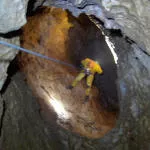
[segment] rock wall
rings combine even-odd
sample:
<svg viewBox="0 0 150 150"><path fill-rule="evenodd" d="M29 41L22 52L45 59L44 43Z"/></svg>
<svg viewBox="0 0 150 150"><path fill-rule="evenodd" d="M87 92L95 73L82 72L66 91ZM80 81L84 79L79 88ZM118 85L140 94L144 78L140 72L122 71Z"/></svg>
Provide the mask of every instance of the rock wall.
<svg viewBox="0 0 150 150"><path fill-rule="evenodd" d="M150 84L149 76L150 76L149 68L150 58L135 45L131 45L124 40L119 37L115 38L113 36L112 40L115 45L118 56L119 57L118 62L118 90L120 98L120 114L116 128L114 129L100 141L101 145L101 148L106 150L110 149L115 150L119 150L123 149L130 150L136 149L138 150L149 149L150 145L149 142L150 138L150 134L149 125L150 124L149 115L150 113L148 108L150 107L150 96L149 92Z"/></svg>
<svg viewBox="0 0 150 150"><path fill-rule="evenodd" d="M5 41L19 45L19 37L13 37L13 33L10 32L10 31L18 30L18 29L26 23L26 12L27 8L28 0L12 0L11 2L8 0L1 0L0 3L0 40ZM17 52L17 51L12 48L10 48L0 45L0 91L7 77L7 69L11 60L16 56ZM9 32L7 35L3 34Z"/></svg>
<svg viewBox="0 0 150 150"><path fill-rule="evenodd" d="M0 90L1 90L7 77L7 69L11 61L12 60L13 60L16 55L18 52L18 51L13 49L13 48L2 46L4 45L0 45ZM2 38L1 36L0 40L12 43L19 45L19 38L17 37L10 39Z"/></svg>
<svg viewBox="0 0 150 150"><path fill-rule="evenodd" d="M18 29L26 23L26 12L28 0L12 0L11 2L8 0L1 0L0 3L0 21L1 19L0 26L0 33L6 33L11 31L16 30Z"/></svg>
<svg viewBox="0 0 150 150"><path fill-rule="evenodd" d="M112 29L116 29L120 28L124 35L127 36L137 43L142 49L146 51L150 54L150 45L149 41L150 37L150 14L149 16L150 1L148 0L136 0L138 1L130 0L125 0L127 1L121 0L70 0L64 1L56 0L54 3L56 6L68 9L75 15L77 16L81 13L93 14L94 15L102 21L103 21L106 28ZM49 0L45 1L45 5L50 5Z"/></svg>
<svg viewBox="0 0 150 150"><path fill-rule="evenodd" d="M57 134L58 129L59 129L56 125L52 124L48 124L43 120L39 114L40 112L40 108L38 104L37 103L36 99L32 94L23 80L23 75L22 77L19 73L12 78L12 82L8 85L7 92L6 91L2 98L0 96L0 118L1 116L0 125L1 132L0 137L0 149L3 150L52 150L65 149L59 138L59 134Z"/></svg>
<svg viewBox="0 0 150 150"><path fill-rule="evenodd" d="M145 50L150 54L150 41L149 43L150 35L150 14L149 16L150 8L150 1L148 0L135 0L137 1L131 0L125 0L127 1L121 0L102 0L101 3L105 10L107 10L112 16L116 23L120 25L122 31L125 35L129 37L138 44L141 48Z"/></svg>

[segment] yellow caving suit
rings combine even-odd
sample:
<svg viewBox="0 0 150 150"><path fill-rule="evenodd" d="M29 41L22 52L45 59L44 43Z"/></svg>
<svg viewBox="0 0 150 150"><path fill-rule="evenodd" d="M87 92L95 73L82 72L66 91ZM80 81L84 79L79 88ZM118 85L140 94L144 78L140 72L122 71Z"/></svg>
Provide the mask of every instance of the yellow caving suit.
<svg viewBox="0 0 150 150"><path fill-rule="evenodd" d="M87 77L86 82L87 86L86 93L86 97L88 100L90 92L94 78L95 73L102 74L103 71L100 65L96 62L91 59L87 58L83 60L82 59L81 63L83 66L83 68L75 79L72 83L72 85L71 83L72 88L76 86L78 82L84 78L86 75Z"/></svg>

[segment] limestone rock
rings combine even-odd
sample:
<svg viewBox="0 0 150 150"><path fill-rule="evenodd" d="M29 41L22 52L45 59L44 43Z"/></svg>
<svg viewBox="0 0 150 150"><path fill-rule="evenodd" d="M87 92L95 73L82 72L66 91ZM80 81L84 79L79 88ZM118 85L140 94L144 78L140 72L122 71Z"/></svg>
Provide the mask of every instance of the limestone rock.
<svg viewBox="0 0 150 150"><path fill-rule="evenodd" d="M26 23L26 12L28 0L11 0L13 1L5 0L1 0L0 3L0 32L2 33L6 33L11 31L16 30L18 29Z"/></svg>
<svg viewBox="0 0 150 150"><path fill-rule="evenodd" d="M23 1L17 0L12 0L11 2L8 0L1 0L0 3L0 33L6 33L15 30L19 29L22 26L26 23L26 12L28 0L21 0ZM7 47L0 45L0 91L7 77L7 69L11 60L16 56L17 52L17 51ZM0 40L1 40L15 44L19 45L19 38L17 37L6 39L8 38L1 38L6 36L3 34L0 35L1 36Z"/></svg>
<svg viewBox="0 0 150 150"><path fill-rule="evenodd" d="M149 16L150 8L150 1L146 0L135 0L137 1L131 0L125 0L127 1L122 0L118 0L114 1L115 0L111 0L105 1L107 0L102 0L102 5L105 9L106 10L111 13L114 19L121 27L121 29L125 35L129 37L134 41L139 44L140 47L146 50L150 55L150 41L149 43L150 35L150 14Z"/></svg>
<svg viewBox="0 0 150 150"><path fill-rule="evenodd" d="M1 96L0 94L0 122L2 126L3 119L2 121L3 118L4 110L4 102L2 97ZM0 127L1 130L1 126ZM1 131L0 130L0 132L1 132Z"/></svg>
<svg viewBox="0 0 150 150"><path fill-rule="evenodd" d="M58 127L51 122L51 123L47 124L41 117L39 113L40 109L35 97L33 96L31 91L25 83L22 76L19 73L14 76L13 77L6 91L2 97L5 104L4 107L3 112L3 116L1 124L0 148L2 150L2 149L9 150L28 150L26 149L35 150L52 150L65 149L62 144L57 133ZM0 103L0 114L1 116L1 104L4 104ZM1 102L1 98L0 97L0 101ZM51 116L52 118L52 113Z"/></svg>
<svg viewBox="0 0 150 150"><path fill-rule="evenodd" d="M149 127L150 123L150 113L149 109L150 105L150 100L149 102L150 96L149 92L150 86L150 79L149 81L150 73L150 60L149 56L142 51L135 45L130 46L126 41L121 39L117 37L112 40L115 44L117 53L119 58L118 65L118 87L120 98L120 114L117 125L110 133L101 140L100 140L99 144L101 144L101 148L107 150L111 149L114 150L126 149L129 150L136 149L140 150L144 149L148 149L150 145L149 143L150 133ZM122 49L126 49L126 51L122 51Z"/></svg>
<svg viewBox="0 0 150 150"><path fill-rule="evenodd" d="M114 20L107 18L107 12L103 9L101 5L100 5L94 1L89 1L91 0L85 1L76 1L70 0L72 1L67 0L69 1L56 0L52 2L48 0L42 5L46 6L50 6L50 5L58 7L65 9L67 9L72 12L73 15L77 17L81 14L84 13L88 15L94 15L98 18L102 20L104 22L104 26L109 29L118 29L120 28L118 24L117 23L116 24Z"/></svg>
<svg viewBox="0 0 150 150"><path fill-rule="evenodd" d="M135 0L137 1L131 0L125 0L127 1L121 0L101 0L103 1L95 0L70 0L64 1L56 0L55 2L54 0L54 5L67 9L69 9L73 14L77 16L81 13L92 14L104 22L105 27L109 29L116 29L120 28L122 30L123 34L127 36L137 43L139 46L150 54L150 45L149 41L150 37L150 14L149 16L150 1L146 0ZM49 0L47 0L45 4L49 6Z"/></svg>
<svg viewBox="0 0 150 150"><path fill-rule="evenodd" d="M0 90L1 90L5 81L7 77L7 69L11 60L13 60L16 55L18 52L18 51L12 48L1 45L0 46ZM0 40L12 43L19 45L19 38L17 37L11 39L1 38L0 39Z"/></svg>

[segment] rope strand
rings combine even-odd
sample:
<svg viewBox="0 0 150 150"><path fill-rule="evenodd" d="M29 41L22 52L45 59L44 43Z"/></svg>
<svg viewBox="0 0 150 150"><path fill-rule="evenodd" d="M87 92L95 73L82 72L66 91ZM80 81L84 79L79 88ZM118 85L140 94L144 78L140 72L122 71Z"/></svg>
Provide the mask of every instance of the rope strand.
<svg viewBox="0 0 150 150"><path fill-rule="evenodd" d="M46 59L54 62L57 63L68 66L73 68L77 68L73 65L68 63L54 58L46 56L42 54L35 52L32 51L21 47L13 44L7 43L9 42L1 41L0 39L0 44L8 47L12 47L11 48L19 50L33 55L35 56L39 56L38 57Z"/></svg>

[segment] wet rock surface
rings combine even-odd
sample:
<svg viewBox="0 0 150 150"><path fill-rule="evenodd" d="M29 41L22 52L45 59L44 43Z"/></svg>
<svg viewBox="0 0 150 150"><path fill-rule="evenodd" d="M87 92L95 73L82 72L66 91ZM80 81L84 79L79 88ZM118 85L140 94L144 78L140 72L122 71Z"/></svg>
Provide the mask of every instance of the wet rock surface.
<svg viewBox="0 0 150 150"><path fill-rule="evenodd" d="M77 133L81 135L93 138L98 138L102 136L107 132L115 125L116 117L115 113L108 112L104 110L98 101L100 100L99 94L98 90L94 86L92 89L90 98L89 102L84 104L85 96L85 80L82 81L78 86L71 90L67 89L67 86L69 86L77 74L77 70L63 66L50 61L44 60L35 56L30 55L22 53L20 59L21 57L21 68L25 74L27 78L28 82L31 86L33 90L40 99L41 106L43 102L47 104L47 107L53 107L56 113L56 122L65 128ZM69 56L71 52L78 50L74 47L68 49L67 44L68 40L74 41L68 34L69 29L75 25L71 22L68 22L67 12L63 11L64 10L51 7L53 8L42 8L39 10L40 14L36 14L35 16L29 17L28 23L23 29L23 34L21 38L22 44L23 47L37 51L43 54L54 58L72 63L71 59ZM86 41L88 39L82 39ZM84 49L88 49L85 46ZM83 57L88 57L87 55Z"/></svg>

